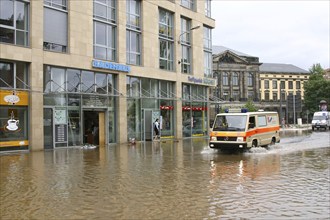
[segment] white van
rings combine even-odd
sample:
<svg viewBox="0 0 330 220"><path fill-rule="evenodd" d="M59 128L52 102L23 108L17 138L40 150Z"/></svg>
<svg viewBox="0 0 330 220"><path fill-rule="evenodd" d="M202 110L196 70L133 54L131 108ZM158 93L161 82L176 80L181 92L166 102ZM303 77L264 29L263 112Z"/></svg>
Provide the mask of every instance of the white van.
<svg viewBox="0 0 330 220"><path fill-rule="evenodd" d="M261 146L266 146L281 142L280 140L279 129L280 131L278 112L247 112L245 113L225 113L217 114L215 118L210 136L209 146L210 148L225 149L242 149Z"/></svg>
<svg viewBox="0 0 330 220"><path fill-rule="evenodd" d="M315 112L313 116L312 123L312 129L313 131L316 127L317 130L321 128L327 129L327 126L330 130L330 112L325 111L321 111L319 112Z"/></svg>

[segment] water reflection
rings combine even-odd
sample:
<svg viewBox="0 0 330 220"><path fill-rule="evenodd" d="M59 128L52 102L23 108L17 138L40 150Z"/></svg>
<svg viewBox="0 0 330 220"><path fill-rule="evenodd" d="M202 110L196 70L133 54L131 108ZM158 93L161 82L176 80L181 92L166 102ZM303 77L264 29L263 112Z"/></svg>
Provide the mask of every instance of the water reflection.
<svg viewBox="0 0 330 220"><path fill-rule="evenodd" d="M300 136L282 138L283 142L275 148L242 153L224 153L208 148L207 139L189 139L178 141L163 141L111 146L89 150L74 148L24 154L0 155L0 211L2 219L179 219L260 218L264 219L285 218L326 218L330 215L329 208L329 196L330 167L329 163L330 147L328 142L329 134L324 133L310 133Z"/></svg>

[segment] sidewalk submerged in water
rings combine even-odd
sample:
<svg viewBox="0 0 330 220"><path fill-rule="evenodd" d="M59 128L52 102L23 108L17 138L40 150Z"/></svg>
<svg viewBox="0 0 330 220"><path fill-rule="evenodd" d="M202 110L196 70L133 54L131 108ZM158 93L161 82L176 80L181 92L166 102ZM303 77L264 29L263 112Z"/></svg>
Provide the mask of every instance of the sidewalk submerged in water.
<svg viewBox="0 0 330 220"><path fill-rule="evenodd" d="M300 130L312 130L312 125L310 124L304 124L302 125L287 125L289 126L282 128L281 126L280 131L281 131Z"/></svg>

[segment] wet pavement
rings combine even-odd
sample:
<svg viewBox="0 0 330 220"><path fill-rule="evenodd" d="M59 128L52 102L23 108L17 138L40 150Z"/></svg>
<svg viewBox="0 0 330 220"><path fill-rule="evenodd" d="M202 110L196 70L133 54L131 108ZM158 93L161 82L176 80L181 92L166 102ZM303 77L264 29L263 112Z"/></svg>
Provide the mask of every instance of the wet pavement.
<svg viewBox="0 0 330 220"><path fill-rule="evenodd" d="M177 142L167 141L140 143L133 145L115 145L103 148L91 149L71 148L40 152L0 154L0 219L201 219L236 219L240 218L251 219L330 219L330 131L281 131L282 142L267 149L258 148L242 153L226 153L208 148L207 139L189 139Z"/></svg>

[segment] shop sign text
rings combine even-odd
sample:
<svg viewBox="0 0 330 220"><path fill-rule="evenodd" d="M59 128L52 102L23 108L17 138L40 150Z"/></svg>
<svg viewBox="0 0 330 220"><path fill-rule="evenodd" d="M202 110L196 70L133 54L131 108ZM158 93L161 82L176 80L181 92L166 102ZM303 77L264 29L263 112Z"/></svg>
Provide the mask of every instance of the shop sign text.
<svg viewBox="0 0 330 220"><path fill-rule="evenodd" d="M130 66L114 63L102 61L94 60L92 62L92 66L95 68L100 68L104 69L113 70L124 72L130 72Z"/></svg>

